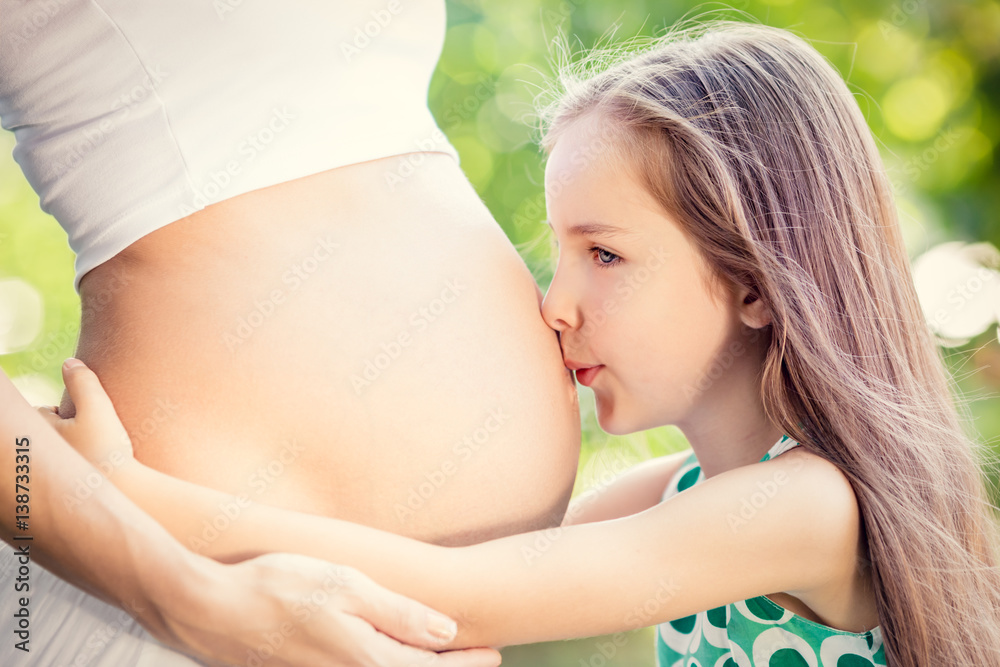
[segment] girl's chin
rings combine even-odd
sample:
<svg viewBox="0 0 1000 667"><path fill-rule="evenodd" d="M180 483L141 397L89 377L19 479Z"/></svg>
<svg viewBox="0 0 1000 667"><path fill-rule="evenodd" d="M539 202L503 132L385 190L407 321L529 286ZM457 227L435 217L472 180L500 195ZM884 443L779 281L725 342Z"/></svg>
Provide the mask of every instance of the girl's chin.
<svg viewBox="0 0 1000 667"><path fill-rule="evenodd" d="M621 404L616 405L606 400L602 400L601 395L595 392L595 410L598 423L602 430L611 435L626 435L663 426L674 422L664 420L665 415L659 414L654 415L646 414L626 414Z"/></svg>
<svg viewBox="0 0 1000 667"><path fill-rule="evenodd" d="M596 415L598 423L602 430L611 435L626 435L641 430L634 427L629 420L623 418L620 410L616 410L606 402L602 401L599 396L595 398L596 404Z"/></svg>

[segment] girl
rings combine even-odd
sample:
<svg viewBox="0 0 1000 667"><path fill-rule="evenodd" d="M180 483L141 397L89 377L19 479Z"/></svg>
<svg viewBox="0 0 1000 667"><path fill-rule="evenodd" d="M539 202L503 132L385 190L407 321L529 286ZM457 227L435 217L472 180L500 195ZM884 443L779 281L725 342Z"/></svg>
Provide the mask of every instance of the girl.
<svg viewBox="0 0 1000 667"><path fill-rule="evenodd" d="M460 619L454 647L521 643L618 632L659 622L657 652L660 665L1000 665L1000 588L993 526L975 451L952 400L947 374L919 310L886 176L864 119L846 85L824 59L800 39L775 28L720 22L658 40L652 47L585 77L564 77L565 91L545 112L546 187L549 221L559 243L558 266L542 307L543 318L559 335L566 366L594 391L601 427L614 434L675 423L691 442L692 451L641 464L600 494L584 495L572 506L562 528L456 548L434 546L349 523L258 506L166 477L129 459L111 479L177 535L222 560L273 550L297 551L358 567L381 583ZM95 375L81 366L65 369L66 384L79 410L74 420L50 418L66 437L96 462L130 453L129 441ZM218 529L211 540L191 541L213 523Z"/></svg>

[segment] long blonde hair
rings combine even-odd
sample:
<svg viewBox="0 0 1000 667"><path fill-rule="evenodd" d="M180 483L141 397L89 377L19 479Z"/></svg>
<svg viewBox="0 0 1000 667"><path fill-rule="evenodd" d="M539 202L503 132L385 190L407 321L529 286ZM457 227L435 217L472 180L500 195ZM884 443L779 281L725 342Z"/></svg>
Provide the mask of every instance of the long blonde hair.
<svg viewBox="0 0 1000 667"><path fill-rule="evenodd" d="M871 133L849 88L831 65L805 41L784 30L746 23L718 21L678 30L612 62L561 71L554 100L542 109L544 149L550 150L565 127L586 114L597 113L613 131L618 148L663 207L695 242L721 281L749 288L772 312L771 336L760 387L767 415L807 449L836 464L850 480L858 500L870 569L889 666L1000 665L1000 592L995 519L980 468L986 465L986 448L975 439L918 302L888 180Z"/></svg>

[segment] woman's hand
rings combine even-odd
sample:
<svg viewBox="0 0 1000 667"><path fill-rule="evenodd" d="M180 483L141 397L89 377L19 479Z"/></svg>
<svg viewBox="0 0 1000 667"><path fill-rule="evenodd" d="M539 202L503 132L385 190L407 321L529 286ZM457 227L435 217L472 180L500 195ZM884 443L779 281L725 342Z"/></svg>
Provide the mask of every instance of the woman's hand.
<svg viewBox="0 0 1000 667"><path fill-rule="evenodd" d="M198 597L193 601L172 593L174 599L163 605L168 643L218 660L220 664L261 665L279 667L315 665L346 667L404 666L409 667L491 667L500 664L500 654L493 649L483 648L438 653L455 637L455 622L421 604L383 588L358 571L306 556L276 553L264 555L233 565L219 565L209 560L191 584ZM168 612L171 608L179 610L177 618Z"/></svg>
<svg viewBox="0 0 1000 667"><path fill-rule="evenodd" d="M62 370L65 385L76 408L76 415L70 419L58 416L58 406L44 406L35 408L57 432L91 463L109 477L118 469L136 464L132 444L127 431L119 419L112 403L95 373L79 360L71 358L64 363Z"/></svg>

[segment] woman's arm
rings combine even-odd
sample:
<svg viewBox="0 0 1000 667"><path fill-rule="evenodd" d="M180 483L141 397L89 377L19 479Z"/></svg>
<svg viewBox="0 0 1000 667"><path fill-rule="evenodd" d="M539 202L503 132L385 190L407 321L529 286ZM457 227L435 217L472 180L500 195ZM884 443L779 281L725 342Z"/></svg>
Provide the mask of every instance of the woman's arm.
<svg viewBox="0 0 1000 667"><path fill-rule="evenodd" d="M683 451L649 460L635 465L605 486L588 489L572 500L561 526L575 525L619 518L646 510L660 502L667 484L692 451L688 449Z"/></svg>
<svg viewBox="0 0 1000 667"><path fill-rule="evenodd" d="M282 639L267 664L288 667L330 663L350 665L415 664L483 666L499 664L499 655L489 650L437 654L395 642L390 636L411 644L441 648L440 640L428 632L431 621L439 615L342 567L303 556L275 554L229 566L193 554L111 484L28 405L6 375L0 371L0 537L14 547L19 566L26 568L18 591L3 592L31 600L33 563L45 568L107 602L129 611L155 638L204 660L242 663L278 632ZM302 599L325 590L330 604L309 610L302 606ZM129 466L126 458L109 457L102 471ZM107 433L109 425L96 420L87 425L92 434ZM111 424L109 451L122 451Z"/></svg>
<svg viewBox="0 0 1000 667"><path fill-rule="evenodd" d="M858 528L857 506L850 484L835 466L805 451L793 451L771 460L722 473L642 513L615 520L523 534L462 548L439 547L355 524L258 505L180 481L138 465L116 482L183 541L213 535L201 545L214 557L232 559L279 549L328 558L360 569L381 584L450 614L459 622L459 634L452 646L504 645L610 633L666 621L748 597L782 591L801 594L827 582L854 557ZM95 375L82 369L78 378L66 378L70 393L102 391ZM219 519L216 533L203 532Z"/></svg>
<svg viewBox="0 0 1000 667"><path fill-rule="evenodd" d="M25 401L6 375L0 371L0 538L26 556L28 575L26 583L30 593L30 563L36 563L111 604L134 606L137 618L158 638L168 632L162 607L173 598L192 594L184 582L199 579L197 562L173 538L102 477L93 466L69 446ZM164 580L150 576L155 570L175 574L179 584L172 594L160 584ZM77 505L72 502L79 495L87 499ZM84 491L76 491L78 483Z"/></svg>

